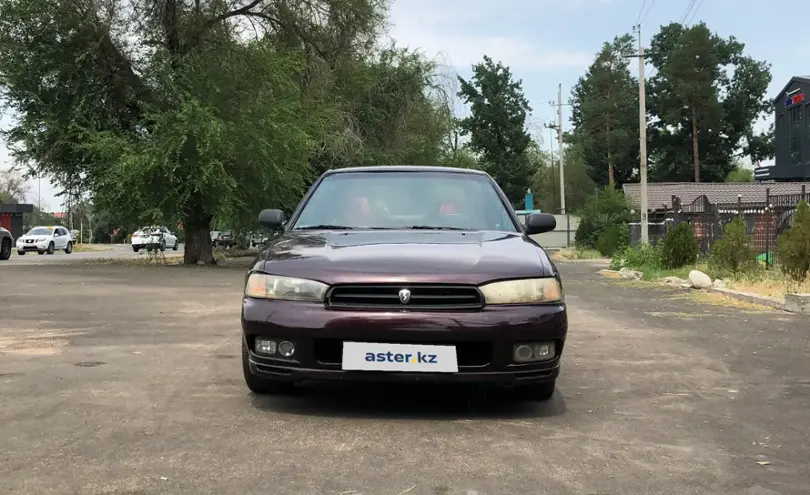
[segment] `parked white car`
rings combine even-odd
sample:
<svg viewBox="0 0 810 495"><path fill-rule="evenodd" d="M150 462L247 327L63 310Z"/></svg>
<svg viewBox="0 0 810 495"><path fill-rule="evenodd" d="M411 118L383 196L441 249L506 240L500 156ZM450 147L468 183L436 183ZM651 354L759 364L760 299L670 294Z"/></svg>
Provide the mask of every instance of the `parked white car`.
<svg viewBox="0 0 810 495"><path fill-rule="evenodd" d="M39 255L47 254L53 254L57 250L62 250L68 254L72 253L74 244L73 238L66 228L58 226L37 226L28 231L26 234L17 239L16 243L16 247L18 255L23 255L29 252L36 251Z"/></svg>
<svg viewBox="0 0 810 495"><path fill-rule="evenodd" d="M147 226L140 229L133 234L131 240L133 251L137 252L141 249L146 249L150 246L156 246L162 251L168 248L174 250L178 250L178 240L176 236L169 231L166 227L160 226Z"/></svg>

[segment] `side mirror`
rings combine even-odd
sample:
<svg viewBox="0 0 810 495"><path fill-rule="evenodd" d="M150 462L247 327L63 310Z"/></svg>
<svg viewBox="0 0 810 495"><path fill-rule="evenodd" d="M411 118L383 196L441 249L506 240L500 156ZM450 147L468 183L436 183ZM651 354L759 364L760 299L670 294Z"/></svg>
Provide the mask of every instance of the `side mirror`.
<svg viewBox="0 0 810 495"><path fill-rule="evenodd" d="M525 229L527 234L530 235L538 234L553 231L556 227L556 219L552 214L538 213L528 214L525 220Z"/></svg>
<svg viewBox="0 0 810 495"><path fill-rule="evenodd" d="M286 217L283 211L275 209L265 209L260 212L258 220L260 225L272 229L277 229L282 228L286 221Z"/></svg>

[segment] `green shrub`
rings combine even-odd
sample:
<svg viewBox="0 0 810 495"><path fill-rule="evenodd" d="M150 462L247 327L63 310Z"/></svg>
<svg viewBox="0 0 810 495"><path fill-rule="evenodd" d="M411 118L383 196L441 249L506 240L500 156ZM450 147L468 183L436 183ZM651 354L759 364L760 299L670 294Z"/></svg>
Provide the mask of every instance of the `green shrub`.
<svg viewBox="0 0 810 495"><path fill-rule="evenodd" d="M603 256L612 257L616 253L620 251L626 247L628 243L629 233L629 225L624 223L608 226L599 236L596 244L596 248Z"/></svg>
<svg viewBox="0 0 810 495"><path fill-rule="evenodd" d="M711 251L711 263L712 267L720 271L727 271L735 274L756 266L756 254L750 244L750 239L746 232L746 228L744 220L740 217L736 217L730 222L724 226L722 238L714 242Z"/></svg>
<svg viewBox="0 0 810 495"><path fill-rule="evenodd" d="M783 272L795 280L804 280L810 270L810 208L807 202L803 200L798 204L793 217L792 226L777 239L777 248L778 258Z"/></svg>
<svg viewBox="0 0 810 495"><path fill-rule="evenodd" d="M595 195L588 198L583 206L579 211L580 222L575 235L575 242L577 246L592 249L596 248L600 235L610 227L621 224L626 224L631 220L630 205L623 193L612 186L607 186Z"/></svg>
<svg viewBox="0 0 810 495"><path fill-rule="evenodd" d="M639 244L631 247L626 247L620 252L614 256L611 265L612 269L617 270L625 267L634 269L651 268L660 268L662 264L661 257L661 250L655 246Z"/></svg>
<svg viewBox="0 0 810 495"><path fill-rule="evenodd" d="M661 242L661 249L662 265L666 268L680 268L689 265L694 264L697 260L699 249L697 241L689 224L685 222L681 222L676 226L668 229L667 234Z"/></svg>

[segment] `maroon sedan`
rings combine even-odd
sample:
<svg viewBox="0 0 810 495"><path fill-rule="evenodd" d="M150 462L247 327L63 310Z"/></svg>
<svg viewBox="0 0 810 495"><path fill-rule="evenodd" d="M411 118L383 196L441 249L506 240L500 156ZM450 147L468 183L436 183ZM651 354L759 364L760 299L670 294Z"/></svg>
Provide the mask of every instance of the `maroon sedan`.
<svg viewBox="0 0 810 495"><path fill-rule="evenodd" d="M288 220L280 210L263 210L258 219L264 227L282 231L267 242L247 274L242 309L242 350L244 377L250 390L257 393L281 393L306 380L430 381L504 384L517 387L536 399L545 400L553 395L567 331L567 316L559 273L543 249L529 235L553 230L556 225L553 215L529 214L523 227L500 188L488 174L479 171L433 167L366 167L328 171L317 180Z"/></svg>

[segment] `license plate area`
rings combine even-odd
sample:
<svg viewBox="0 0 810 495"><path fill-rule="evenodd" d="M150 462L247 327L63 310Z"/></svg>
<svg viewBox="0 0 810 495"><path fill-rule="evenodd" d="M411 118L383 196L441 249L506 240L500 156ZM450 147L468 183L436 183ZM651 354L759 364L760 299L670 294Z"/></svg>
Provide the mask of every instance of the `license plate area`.
<svg viewBox="0 0 810 495"><path fill-rule="evenodd" d="M456 347L451 345L403 344L398 343L358 342L347 341L343 343L341 366L343 370L439 373L451 373L458 372L458 364Z"/></svg>

